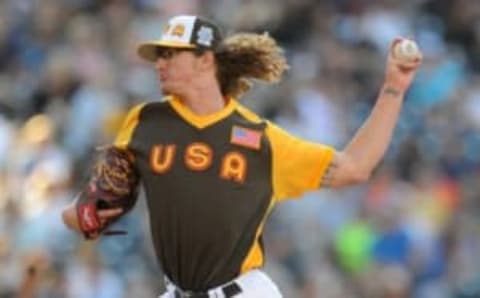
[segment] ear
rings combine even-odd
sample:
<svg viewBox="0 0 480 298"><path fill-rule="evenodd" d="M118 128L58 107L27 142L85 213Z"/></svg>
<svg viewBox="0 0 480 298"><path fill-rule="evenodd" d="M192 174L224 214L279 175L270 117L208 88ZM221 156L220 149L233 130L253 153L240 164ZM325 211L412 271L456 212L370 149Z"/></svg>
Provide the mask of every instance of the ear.
<svg viewBox="0 0 480 298"><path fill-rule="evenodd" d="M199 70L203 71L207 71L213 69L215 69L215 57L213 52L211 51L207 51L202 54L203 55L198 56L197 62L197 66Z"/></svg>

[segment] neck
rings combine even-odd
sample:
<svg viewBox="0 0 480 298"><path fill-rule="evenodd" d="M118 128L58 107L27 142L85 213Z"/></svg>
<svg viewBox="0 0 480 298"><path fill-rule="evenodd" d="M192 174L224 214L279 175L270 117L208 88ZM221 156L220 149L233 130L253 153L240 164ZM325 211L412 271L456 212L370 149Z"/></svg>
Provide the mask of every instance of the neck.
<svg viewBox="0 0 480 298"><path fill-rule="evenodd" d="M206 84L197 88L193 88L184 94L178 95L183 104L187 106L191 111L198 115L206 115L214 113L219 111L224 108L225 104L224 98L220 90L217 85L210 85Z"/></svg>

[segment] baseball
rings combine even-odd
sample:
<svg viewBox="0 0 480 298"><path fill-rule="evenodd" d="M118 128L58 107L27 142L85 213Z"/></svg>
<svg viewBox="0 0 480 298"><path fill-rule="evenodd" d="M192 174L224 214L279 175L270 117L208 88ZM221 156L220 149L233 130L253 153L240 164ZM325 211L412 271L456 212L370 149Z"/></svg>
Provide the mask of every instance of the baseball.
<svg viewBox="0 0 480 298"><path fill-rule="evenodd" d="M394 45L393 52L393 56L394 58L399 60L400 62L409 63L415 62L421 58L421 53L419 48L415 41L414 41L410 39L402 39Z"/></svg>

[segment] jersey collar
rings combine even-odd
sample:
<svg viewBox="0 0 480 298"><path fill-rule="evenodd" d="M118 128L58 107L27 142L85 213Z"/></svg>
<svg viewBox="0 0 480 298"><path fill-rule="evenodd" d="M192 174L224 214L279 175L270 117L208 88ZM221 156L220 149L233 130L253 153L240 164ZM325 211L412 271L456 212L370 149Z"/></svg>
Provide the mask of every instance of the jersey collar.
<svg viewBox="0 0 480 298"><path fill-rule="evenodd" d="M181 102L179 98L175 96L169 96L167 99L168 102L175 111L187 122L198 129L202 129L218 122L222 120L231 114L238 104L236 100L232 98L230 98L224 108L214 113L206 115L200 115L196 114L192 111L185 105Z"/></svg>

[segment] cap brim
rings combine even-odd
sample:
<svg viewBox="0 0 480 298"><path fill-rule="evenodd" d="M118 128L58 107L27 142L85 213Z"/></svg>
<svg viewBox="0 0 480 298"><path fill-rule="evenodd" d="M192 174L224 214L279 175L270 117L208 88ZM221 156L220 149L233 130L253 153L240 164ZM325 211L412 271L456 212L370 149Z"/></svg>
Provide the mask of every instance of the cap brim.
<svg viewBox="0 0 480 298"><path fill-rule="evenodd" d="M156 41L150 41L140 44L137 49L137 52L140 57L148 61L153 62L157 62L157 48L169 48L192 49L197 47L192 44L176 42L166 41Z"/></svg>

